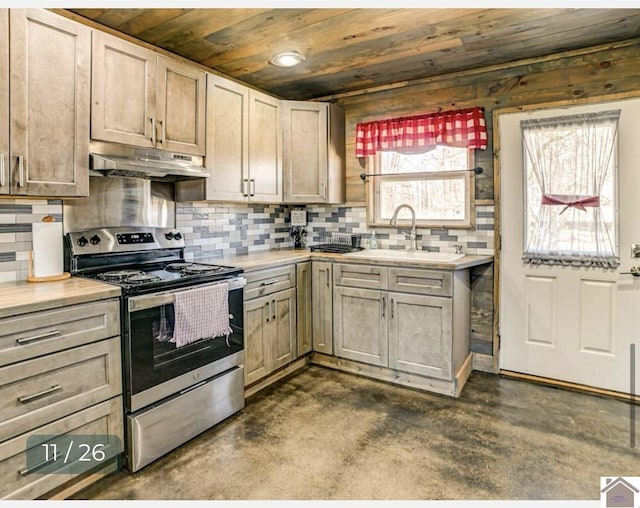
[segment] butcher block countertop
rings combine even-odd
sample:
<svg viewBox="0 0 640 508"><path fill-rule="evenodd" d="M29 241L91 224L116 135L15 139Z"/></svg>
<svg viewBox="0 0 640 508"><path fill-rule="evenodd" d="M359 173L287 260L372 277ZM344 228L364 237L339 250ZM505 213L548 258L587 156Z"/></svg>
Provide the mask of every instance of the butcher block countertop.
<svg viewBox="0 0 640 508"><path fill-rule="evenodd" d="M114 285L88 279L76 277L72 277L65 280L50 282L35 282L17 281L0 283L0 318L26 313L105 299L120 297L120 288Z"/></svg>
<svg viewBox="0 0 640 508"><path fill-rule="evenodd" d="M372 264L377 264L389 266L408 266L449 270L459 270L493 262L493 256L481 255L467 255L455 261L433 261L388 259L383 257L377 258L373 257L361 258L352 257L343 254L312 252L307 248L298 250L292 249L286 249L265 251L214 258L200 258L194 261L240 267L247 271L252 271L312 260L318 260L351 263Z"/></svg>

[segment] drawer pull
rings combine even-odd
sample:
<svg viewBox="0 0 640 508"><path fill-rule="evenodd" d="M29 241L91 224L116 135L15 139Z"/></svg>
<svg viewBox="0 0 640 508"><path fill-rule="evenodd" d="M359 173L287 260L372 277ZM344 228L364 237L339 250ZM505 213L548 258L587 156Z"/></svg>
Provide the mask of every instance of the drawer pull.
<svg viewBox="0 0 640 508"><path fill-rule="evenodd" d="M282 282L278 279L273 279L261 283L261 286L266 286L275 284L279 282Z"/></svg>
<svg viewBox="0 0 640 508"><path fill-rule="evenodd" d="M26 396L22 396L18 398L18 402L25 404L32 401L37 399L54 393L62 389L62 385L55 385L51 387L38 393Z"/></svg>
<svg viewBox="0 0 640 508"><path fill-rule="evenodd" d="M15 340L19 345L23 345L31 343L37 341L42 340L56 336L61 334L58 330L52 330L42 334L29 337L21 338Z"/></svg>
<svg viewBox="0 0 640 508"><path fill-rule="evenodd" d="M62 458L64 454L60 453L54 457L28 468L23 468L17 472L22 476L27 476L41 469L50 464L54 463Z"/></svg>

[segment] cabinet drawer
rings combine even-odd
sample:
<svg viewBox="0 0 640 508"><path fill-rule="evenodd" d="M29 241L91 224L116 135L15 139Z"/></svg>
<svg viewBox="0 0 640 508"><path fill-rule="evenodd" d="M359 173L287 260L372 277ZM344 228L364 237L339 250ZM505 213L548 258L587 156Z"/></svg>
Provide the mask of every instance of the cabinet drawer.
<svg viewBox="0 0 640 508"><path fill-rule="evenodd" d="M246 272L245 276L247 283L244 289L244 300L249 300L258 297L270 294L296 286L296 269L294 264L291 265L252 272Z"/></svg>
<svg viewBox="0 0 640 508"><path fill-rule="evenodd" d="M121 394L122 390L121 371L120 338L113 338L0 368L0 430L0 442L89 406Z"/></svg>
<svg viewBox="0 0 640 508"><path fill-rule="evenodd" d="M419 269L397 268L389 268L389 290L399 292L438 296L452 296L452 272Z"/></svg>
<svg viewBox="0 0 640 508"><path fill-rule="evenodd" d="M71 474L39 474L35 472L30 474L25 471L26 465L26 451L28 437L34 435L62 435L66 434L89 435L109 435L118 436L123 442L123 420L122 397L117 397L108 401L95 405L11 439L0 444L0 477L4 480L0 486L0 499L33 499L46 493L70 480L77 475ZM123 452L122 448L117 452Z"/></svg>
<svg viewBox="0 0 640 508"><path fill-rule="evenodd" d="M0 320L0 366L21 361L118 335L120 334L119 300L110 300L67 307L50 311L39 312Z"/></svg>
<svg viewBox="0 0 640 508"><path fill-rule="evenodd" d="M388 268L374 265L364 265L335 263L333 272L335 285L355 287L369 289L387 289L388 285Z"/></svg>

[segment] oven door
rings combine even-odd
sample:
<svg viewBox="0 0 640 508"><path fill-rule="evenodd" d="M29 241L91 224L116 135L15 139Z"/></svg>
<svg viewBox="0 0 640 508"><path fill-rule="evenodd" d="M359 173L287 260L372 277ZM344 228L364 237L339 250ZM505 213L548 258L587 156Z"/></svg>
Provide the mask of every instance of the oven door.
<svg viewBox="0 0 640 508"><path fill-rule="evenodd" d="M172 341L174 330L174 298L177 291L156 293L131 297L125 300L125 327L123 335L124 344L126 396L128 410L132 412L187 389L211 377L244 363L243 312L243 288L246 282L242 277L217 282L226 282L229 286L228 294L231 335L204 339L178 347Z"/></svg>

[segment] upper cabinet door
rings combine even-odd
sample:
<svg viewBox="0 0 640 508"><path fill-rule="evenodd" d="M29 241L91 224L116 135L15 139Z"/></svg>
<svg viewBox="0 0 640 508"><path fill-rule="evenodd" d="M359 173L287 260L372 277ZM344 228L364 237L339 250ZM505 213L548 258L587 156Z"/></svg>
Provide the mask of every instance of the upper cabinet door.
<svg viewBox="0 0 640 508"><path fill-rule="evenodd" d="M249 88L212 74L207 74L207 93L206 157L205 165L212 174L207 180L206 200L247 201L251 190L248 172L249 138Z"/></svg>
<svg viewBox="0 0 640 508"><path fill-rule="evenodd" d="M88 167L90 100L91 32L88 27L42 9L11 9L10 14L10 118L10 141L11 195L65 196L88 196Z"/></svg>
<svg viewBox="0 0 640 508"><path fill-rule="evenodd" d="M282 202L283 189L282 180L283 175L282 162L282 130L281 101L272 97L254 90L249 91L249 121L250 128L249 137L249 150L250 200L273 203Z"/></svg>
<svg viewBox="0 0 640 508"><path fill-rule="evenodd" d="M189 154L200 155L205 155L205 124L206 110L205 106L206 88L206 73L194 67L173 59L158 56L158 67L157 76L158 82L157 105L158 127L157 148Z"/></svg>
<svg viewBox="0 0 640 508"><path fill-rule="evenodd" d="M9 171L9 31L8 24L9 22L7 9L0 9L0 195L5 194L9 194L10 183L8 169Z"/></svg>
<svg viewBox="0 0 640 508"><path fill-rule="evenodd" d="M156 112L156 53L145 48L96 30L93 33L93 53L91 135L92 139L121 143L142 147L155 147L158 131Z"/></svg>
<svg viewBox="0 0 640 508"><path fill-rule="evenodd" d="M285 187L285 201L311 203L325 202L327 198L327 104L299 101L283 101L284 123Z"/></svg>

